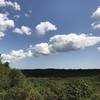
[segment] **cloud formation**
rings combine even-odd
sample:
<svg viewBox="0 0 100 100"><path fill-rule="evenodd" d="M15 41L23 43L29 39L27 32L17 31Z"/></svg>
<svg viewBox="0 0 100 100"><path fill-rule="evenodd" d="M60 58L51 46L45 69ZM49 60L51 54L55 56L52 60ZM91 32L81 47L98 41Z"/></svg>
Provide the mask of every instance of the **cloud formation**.
<svg viewBox="0 0 100 100"><path fill-rule="evenodd" d="M57 29L56 25L54 25L48 21L44 22L40 22L40 24L39 24L35 27L38 34L41 35L45 35L47 32L57 30Z"/></svg>
<svg viewBox="0 0 100 100"><path fill-rule="evenodd" d="M0 13L0 31L5 31L7 28L11 28L15 26L14 21L8 18L8 16L6 14Z"/></svg>
<svg viewBox="0 0 100 100"><path fill-rule="evenodd" d="M3 32L0 32L0 39L2 39L5 35Z"/></svg>
<svg viewBox="0 0 100 100"><path fill-rule="evenodd" d="M17 50L12 50L10 54L3 54L0 56L4 59L1 60L4 62L10 62L14 61L28 57L31 57L32 56L32 52L30 50L26 51L25 51L21 49L22 50L15 51Z"/></svg>
<svg viewBox="0 0 100 100"><path fill-rule="evenodd" d="M32 10L29 10L26 14L25 12L25 17L29 17L32 13Z"/></svg>
<svg viewBox="0 0 100 100"><path fill-rule="evenodd" d="M12 31L17 33L19 34L23 34L30 35L32 34L32 30L28 27L23 25L23 26L20 27L22 28L16 28Z"/></svg>
<svg viewBox="0 0 100 100"><path fill-rule="evenodd" d="M20 18L20 15L14 15L14 18L18 18L16 19Z"/></svg>
<svg viewBox="0 0 100 100"><path fill-rule="evenodd" d="M22 10L21 9L20 5L16 2L13 2L5 0L0 0L0 7L11 7L18 11Z"/></svg>
<svg viewBox="0 0 100 100"><path fill-rule="evenodd" d="M91 25L95 31L95 29L100 29L100 6L93 12L91 17L96 20L95 21L95 23L94 21Z"/></svg>
<svg viewBox="0 0 100 100"><path fill-rule="evenodd" d="M50 38L49 42L50 44L49 43L51 50L51 51L56 52L64 52L73 51L85 48L91 46L95 45L96 43L100 42L100 37L93 36L89 36L85 34L82 34L78 35L74 33L70 33L72 34L64 35L56 35Z"/></svg>
<svg viewBox="0 0 100 100"><path fill-rule="evenodd" d="M0 13L0 39L4 37L5 36L4 32L9 28L13 28L15 25L13 20L9 19L7 14Z"/></svg>
<svg viewBox="0 0 100 100"><path fill-rule="evenodd" d="M37 44L32 48L31 48L36 56L38 56L38 54L41 54L46 55L50 54L49 46L48 43L39 43L41 44Z"/></svg>
<svg viewBox="0 0 100 100"><path fill-rule="evenodd" d="M100 51L100 47L97 47L97 50Z"/></svg>
<svg viewBox="0 0 100 100"><path fill-rule="evenodd" d="M78 35L74 33L71 33L67 35L56 35L50 38L48 42L49 43L44 43L36 44L35 46L31 47L31 48L35 54L40 54L45 55L54 53L59 52L66 52L79 50L87 47L93 46L98 43L100 42L100 37L92 36L84 34L82 34Z"/></svg>
<svg viewBox="0 0 100 100"><path fill-rule="evenodd" d="M92 17L96 19L100 19L100 6L92 13Z"/></svg>
<svg viewBox="0 0 100 100"><path fill-rule="evenodd" d="M13 51L9 54L2 54L2 56L5 62L6 61L10 61L8 62L18 59L20 59L28 57L32 57L32 55L36 56L43 55L48 55L56 53L66 52L75 51L86 48L87 47L93 46L97 44L98 43L100 43L100 37L92 36L93 35L88 35L83 33L78 35L74 33L71 33L67 35L66 34L64 35L56 35L50 38L48 42L49 43L41 43L31 46L27 49L27 51L22 50L14 51Z"/></svg>

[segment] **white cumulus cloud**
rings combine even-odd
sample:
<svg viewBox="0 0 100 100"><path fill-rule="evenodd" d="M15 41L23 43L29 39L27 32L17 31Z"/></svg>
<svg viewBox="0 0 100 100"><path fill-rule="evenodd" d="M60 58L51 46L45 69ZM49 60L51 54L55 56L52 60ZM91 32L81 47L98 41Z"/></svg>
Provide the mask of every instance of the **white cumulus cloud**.
<svg viewBox="0 0 100 100"><path fill-rule="evenodd" d="M5 35L3 32L0 32L0 39L2 39Z"/></svg>
<svg viewBox="0 0 100 100"><path fill-rule="evenodd" d="M39 22L41 23L36 26L36 30L39 35L44 35L48 32L50 31L57 30L57 29L56 25L54 25L48 21L44 22Z"/></svg>
<svg viewBox="0 0 100 100"><path fill-rule="evenodd" d="M9 62L14 61L28 57L43 55L48 55L56 53L66 52L75 51L85 48L96 45L98 43L100 43L100 37L95 36L91 35L83 34L85 33L79 34L80 35L73 33L69 33L71 34L60 35L56 35L52 37L51 37L47 43L42 43L36 44L32 46L32 45L27 49L26 50L22 50L22 49L17 51L13 50L10 54L3 54L1 55L3 59L4 63L5 61ZM100 50L100 47L98 47L98 50Z"/></svg>
<svg viewBox="0 0 100 100"><path fill-rule="evenodd" d="M100 42L100 37L93 36L89 36L85 34L82 34L78 35L74 33L70 33L72 34L64 35L56 35L50 38L49 43L51 50L51 51L56 52L65 52L77 50L91 46L95 45L96 43Z"/></svg>
<svg viewBox="0 0 100 100"><path fill-rule="evenodd" d="M100 29L100 23L98 24L93 23L92 25L93 29Z"/></svg>
<svg viewBox="0 0 100 100"><path fill-rule="evenodd" d="M20 5L16 2L13 2L5 0L0 0L0 7L11 7L15 9L16 10L20 11L21 9Z"/></svg>
<svg viewBox="0 0 100 100"><path fill-rule="evenodd" d="M2 13L0 13L0 31L4 31L8 28L14 27L15 25L13 20L9 19L7 15Z"/></svg>
<svg viewBox="0 0 100 100"><path fill-rule="evenodd" d="M0 13L0 39L4 37L5 36L4 32L9 28L13 28L15 25L13 20L9 19L7 14Z"/></svg>
<svg viewBox="0 0 100 100"><path fill-rule="evenodd" d="M96 19L100 19L100 6L92 13L92 17Z"/></svg>
<svg viewBox="0 0 100 100"><path fill-rule="evenodd" d="M28 57L31 57L32 56L32 52L30 50L26 51L25 51L21 49L22 50L15 51L17 50L12 50L10 54L3 54L0 56L4 59L1 60L4 62L10 62L14 61Z"/></svg>
<svg viewBox="0 0 100 100"><path fill-rule="evenodd" d="M32 32L31 28L30 28L26 26L21 26L21 28L16 28L12 31L20 34L22 34L31 35L32 33Z"/></svg>
<svg viewBox="0 0 100 100"><path fill-rule="evenodd" d="M79 50L87 47L93 46L100 42L100 37L98 37L90 35L82 34L78 35L74 33L71 33L67 35L56 35L50 38L48 42L49 43L43 43L37 44L34 46L30 48L34 50L32 51L36 54L40 54L45 55L54 53L59 52L66 52Z"/></svg>
<svg viewBox="0 0 100 100"><path fill-rule="evenodd" d="M49 46L48 43L39 43L41 44L37 44L32 48L35 55L41 54L45 55L50 54Z"/></svg>

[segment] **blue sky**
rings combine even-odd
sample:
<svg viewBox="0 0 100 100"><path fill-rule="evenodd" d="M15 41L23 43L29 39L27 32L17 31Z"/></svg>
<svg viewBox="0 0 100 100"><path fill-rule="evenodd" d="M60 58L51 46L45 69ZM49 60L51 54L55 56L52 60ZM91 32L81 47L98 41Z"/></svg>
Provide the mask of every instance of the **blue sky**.
<svg viewBox="0 0 100 100"><path fill-rule="evenodd" d="M7 24L6 23L6 28L2 29L0 28L0 32L4 32L2 33L6 35L0 37L0 51L2 55L3 53L4 60L10 61L11 67L16 68L24 69L45 68L64 68L68 69L73 68L100 68L100 25L100 11L99 7L100 5L100 1L98 0L11 0L5 1L7 0L1 0L0 9L0 14L4 16L4 13L8 19L4 19L1 17L1 20L7 22L4 20L10 20L9 25ZM5 26L0 23L0 27L4 27L5 27ZM7 2L13 3L9 6ZM14 5L15 1L19 6ZM2 3L2 2L6 4L2 4ZM61 42L61 47L60 45Z"/></svg>

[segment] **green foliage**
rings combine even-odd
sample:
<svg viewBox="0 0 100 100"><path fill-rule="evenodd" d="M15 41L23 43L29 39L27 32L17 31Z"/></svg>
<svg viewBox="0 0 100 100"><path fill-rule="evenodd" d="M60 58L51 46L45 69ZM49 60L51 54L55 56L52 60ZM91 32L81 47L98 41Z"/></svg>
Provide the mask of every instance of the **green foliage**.
<svg viewBox="0 0 100 100"><path fill-rule="evenodd" d="M53 79L51 79L40 78L36 79L33 79L33 82L32 79L30 79L33 83L35 87L42 96L43 98L43 100L100 100L98 99L92 99L95 98L99 98L97 97L99 96L94 94L96 93L98 92L94 89L92 82L90 81L80 80L82 79L76 80L74 79L70 80L62 79L62 78L58 80L56 79L51 80Z"/></svg>
<svg viewBox="0 0 100 100"><path fill-rule="evenodd" d="M24 84L25 78L25 77L20 71L13 69L12 69L9 74L10 79L10 83L11 87L17 87L15 86L19 87Z"/></svg>
<svg viewBox="0 0 100 100"><path fill-rule="evenodd" d="M12 88L8 90L7 89L7 94L5 96L5 100L26 100L26 99L28 95L28 91L26 91L22 88L15 87L13 88Z"/></svg>
<svg viewBox="0 0 100 100"><path fill-rule="evenodd" d="M41 96L38 91L34 88L34 84L30 82L30 80L25 77L22 73L21 71L14 69L10 69L9 64L10 63L2 63L1 61L1 57L0 60L0 100L40 100Z"/></svg>
<svg viewBox="0 0 100 100"><path fill-rule="evenodd" d="M9 87L9 72L10 72L9 68L5 66L5 65L0 62L0 91L4 89L10 88Z"/></svg>
<svg viewBox="0 0 100 100"><path fill-rule="evenodd" d="M68 83L67 88L65 91L67 99L70 100L86 100L91 98L94 92L93 87L92 87L86 82L82 80L76 80L78 81L73 81Z"/></svg>
<svg viewBox="0 0 100 100"><path fill-rule="evenodd" d="M97 91L98 89L99 88L95 89L92 87L96 85L94 84L98 84L96 83L91 81L90 82L88 77L88 80L76 79L74 78L70 79L58 78L60 79L52 78L28 78L23 75L21 71L14 69L10 69L9 64L10 63L2 63L0 57L0 100L100 100L100 91Z"/></svg>

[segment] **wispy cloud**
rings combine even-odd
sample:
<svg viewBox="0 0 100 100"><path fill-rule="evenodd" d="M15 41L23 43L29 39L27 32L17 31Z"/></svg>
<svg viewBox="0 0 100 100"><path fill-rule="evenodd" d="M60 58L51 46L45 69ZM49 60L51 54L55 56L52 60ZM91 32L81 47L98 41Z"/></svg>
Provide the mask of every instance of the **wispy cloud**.
<svg viewBox="0 0 100 100"><path fill-rule="evenodd" d="M2 39L5 35L3 32L0 32L0 39Z"/></svg>
<svg viewBox="0 0 100 100"><path fill-rule="evenodd" d="M23 26L20 27L22 28L16 28L12 31L17 33L19 34L23 34L30 35L32 34L32 32L31 28L28 27L23 25Z"/></svg>
<svg viewBox="0 0 100 100"><path fill-rule="evenodd" d="M0 0L0 7L11 7L18 11L22 10L21 9L20 5L16 2L13 2L5 0Z"/></svg>
<svg viewBox="0 0 100 100"><path fill-rule="evenodd" d="M95 31L95 29L100 29L100 6L93 12L91 17L96 21L91 24L91 25Z"/></svg>
<svg viewBox="0 0 100 100"><path fill-rule="evenodd" d="M1 60L4 62L11 62L21 59L28 57L31 57L32 56L32 52L30 50L26 51L25 51L21 49L19 50L15 51L17 50L12 50L10 54L3 54L0 56L4 59Z"/></svg>
<svg viewBox="0 0 100 100"><path fill-rule="evenodd" d="M14 15L14 18L18 18L16 19L20 18L20 15Z"/></svg>
<svg viewBox="0 0 100 100"><path fill-rule="evenodd" d="M25 17L29 17L32 13L32 10L29 10L26 14L25 12Z"/></svg>

